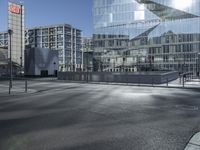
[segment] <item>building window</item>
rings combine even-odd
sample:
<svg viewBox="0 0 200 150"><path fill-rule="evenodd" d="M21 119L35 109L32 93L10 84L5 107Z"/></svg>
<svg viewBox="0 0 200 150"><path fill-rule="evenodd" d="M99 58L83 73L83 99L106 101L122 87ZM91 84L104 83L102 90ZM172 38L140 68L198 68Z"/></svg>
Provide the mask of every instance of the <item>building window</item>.
<svg viewBox="0 0 200 150"><path fill-rule="evenodd" d="M58 34L63 34L63 27L58 27L57 30Z"/></svg>
<svg viewBox="0 0 200 150"><path fill-rule="evenodd" d="M48 29L43 29L42 31L42 35L48 35Z"/></svg>
<svg viewBox="0 0 200 150"><path fill-rule="evenodd" d="M42 36L42 42L48 42L48 36L44 36L43 38Z"/></svg>

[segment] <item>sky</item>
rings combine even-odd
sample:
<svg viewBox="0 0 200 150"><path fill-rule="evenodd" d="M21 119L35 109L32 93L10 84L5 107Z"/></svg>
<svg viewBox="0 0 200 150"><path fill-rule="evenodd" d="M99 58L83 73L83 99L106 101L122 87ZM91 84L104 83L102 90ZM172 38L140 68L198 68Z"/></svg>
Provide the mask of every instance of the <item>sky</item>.
<svg viewBox="0 0 200 150"><path fill-rule="evenodd" d="M24 3L25 9L25 24L26 28L34 27L39 26L57 24L61 24L65 23L70 24L74 27L82 30L83 32L83 36L91 36L93 31L92 20L92 0L23 0L22 2ZM0 0L0 31L6 31L7 29L7 4L8 0ZM14 2L18 2L21 0L11 0Z"/></svg>

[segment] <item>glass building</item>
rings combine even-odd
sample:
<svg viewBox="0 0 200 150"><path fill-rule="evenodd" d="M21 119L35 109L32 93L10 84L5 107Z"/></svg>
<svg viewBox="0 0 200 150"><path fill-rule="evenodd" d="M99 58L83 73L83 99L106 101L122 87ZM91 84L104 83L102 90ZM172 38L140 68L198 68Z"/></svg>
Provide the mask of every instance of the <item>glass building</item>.
<svg viewBox="0 0 200 150"><path fill-rule="evenodd" d="M98 70L109 71L118 71L153 70L175 70L181 72L192 72L196 74L199 70L200 42L200 0L93 0L93 9L94 33L93 37L95 49L95 57L99 62L100 66Z"/></svg>

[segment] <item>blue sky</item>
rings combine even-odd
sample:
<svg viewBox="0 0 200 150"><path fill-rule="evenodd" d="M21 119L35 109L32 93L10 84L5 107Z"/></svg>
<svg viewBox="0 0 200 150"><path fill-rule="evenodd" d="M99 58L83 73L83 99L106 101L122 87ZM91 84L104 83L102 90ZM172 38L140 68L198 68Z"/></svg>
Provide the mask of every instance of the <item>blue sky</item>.
<svg viewBox="0 0 200 150"><path fill-rule="evenodd" d="M25 23L26 27L32 27L45 25L58 24L66 23L70 24L79 29L83 30L83 35L86 36L91 36L92 32L92 0L23 0L23 2L25 6L25 19L26 17ZM7 29L7 0L0 0L0 31L6 31ZM13 0L11 1L18 2L19 2L19 0Z"/></svg>

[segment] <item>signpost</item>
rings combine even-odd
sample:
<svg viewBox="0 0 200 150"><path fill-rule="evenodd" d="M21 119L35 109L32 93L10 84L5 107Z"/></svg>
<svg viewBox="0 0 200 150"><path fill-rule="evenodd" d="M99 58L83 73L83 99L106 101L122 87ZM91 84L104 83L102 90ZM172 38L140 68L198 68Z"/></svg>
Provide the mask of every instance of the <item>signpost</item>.
<svg viewBox="0 0 200 150"><path fill-rule="evenodd" d="M12 2L8 2L8 29L12 30L12 40L11 44L12 48L12 62L13 62L19 66L20 66L20 75L22 75L23 64L24 58L24 47L25 49L24 42L24 6L21 4L16 3Z"/></svg>
<svg viewBox="0 0 200 150"><path fill-rule="evenodd" d="M12 41L12 35L13 31L10 29L9 28L8 32L10 40L9 44L10 46L9 45L10 49L10 60L9 58L10 62L9 60L10 64L10 75L9 88L9 94L11 94L12 84L12 44L11 39Z"/></svg>
<svg viewBox="0 0 200 150"><path fill-rule="evenodd" d="M9 67L10 72L9 87L9 94L11 94L11 90L13 86L13 72L15 71L15 74L18 74L18 69L17 67L20 66L20 74L22 74L22 70L24 57L24 6L20 4L8 1L8 29L9 41L8 39L9 45L9 49L8 53L10 66ZM13 64L16 64L16 69L14 70L13 69Z"/></svg>
<svg viewBox="0 0 200 150"><path fill-rule="evenodd" d="M13 5L10 5L9 10L11 13L17 14L21 14L21 8L17 6Z"/></svg>

